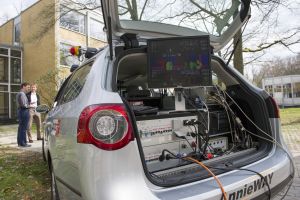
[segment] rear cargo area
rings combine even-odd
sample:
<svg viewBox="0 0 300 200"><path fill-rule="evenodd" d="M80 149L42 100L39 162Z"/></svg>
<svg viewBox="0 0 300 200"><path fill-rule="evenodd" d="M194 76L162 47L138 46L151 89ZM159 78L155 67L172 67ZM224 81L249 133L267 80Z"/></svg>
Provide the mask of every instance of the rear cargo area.
<svg viewBox="0 0 300 200"><path fill-rule="evenodd" d="M211 69L212 83L207 85L176 87L149 87L149 73L146 50L142 48L137 50L125 52L119 57L115 67L116 72L113 87L115 91L119 93L131 114L134 130L146 176L154 184L166 187L183 184L210 177L209 173L196 163L186 158L192 158L205 164L217 175L252 163L266 156L272 148L272 144L265 141L266 136L258 130L254 123L265 132L271 134L267 107L264 99L258 90L247 85L244 80L235 74L232 69L228 69L219 57L211 57ZM160 81L165 82L164 77Z"/></svg>

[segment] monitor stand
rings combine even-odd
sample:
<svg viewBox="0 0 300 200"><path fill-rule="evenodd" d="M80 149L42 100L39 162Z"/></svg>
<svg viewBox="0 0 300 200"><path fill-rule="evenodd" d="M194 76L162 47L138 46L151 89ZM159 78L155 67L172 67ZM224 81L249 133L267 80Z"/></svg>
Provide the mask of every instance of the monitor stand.
<svg viewBox="0 0 300 200"><path fill-rule="evenodd" d="M185 99L183 94L182 93L183 89L176 89L174 90L175 94L175 110L178 111L184 111L186 110L185 103Z"/></svg>

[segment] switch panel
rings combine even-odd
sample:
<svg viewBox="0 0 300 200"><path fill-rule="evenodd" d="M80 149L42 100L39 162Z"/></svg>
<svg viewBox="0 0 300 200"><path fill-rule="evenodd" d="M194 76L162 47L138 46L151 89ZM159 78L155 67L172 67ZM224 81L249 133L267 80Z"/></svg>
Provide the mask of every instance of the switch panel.
<svg viewBox="0 0 300 200"><path fill-rule="evenodd" d="M211 138L208 143L208 146L207 151L210 152L212 151L211 148L217 149L216 148L222 149L222 151L226 151L228 148L228 138L226 137L218 137L216 138Z"/></svg>
<svg viewBox="0 0 300 200"><path fill-rule="evenodd" d="M155 170L160 170L160 168L172 167L177 160L165 160L162 162L158 160L164 149L168 150L174 154L180 156L185 155L191 153L194 149L189 145L195 142L195 138L186 135L195 130L183 125L183 121L186 120L197 119L197 115L189 115L191 116L178 117L174 117L150 119L145 119L137 121L137 126L143 148L145 158L148 168ZM183 138L181 138L175 132L183 134L181 136L186 136L189 143Z"/></svg>
<svg viewBox="0 0 300 200"><path fill-rule="evenodd" d="M145 147L155 145L159 145L172 142L176 142L180 139L174 135L174 131L182 132L185 136L186 135L194 130L186 126L183 126L183 121L185 120L189 120L193 119L197 120L197 116L193 115L191 116L180 117L172 118L163 118L144 120L137 121L137 126L139 134L143 147Z"/></svg>

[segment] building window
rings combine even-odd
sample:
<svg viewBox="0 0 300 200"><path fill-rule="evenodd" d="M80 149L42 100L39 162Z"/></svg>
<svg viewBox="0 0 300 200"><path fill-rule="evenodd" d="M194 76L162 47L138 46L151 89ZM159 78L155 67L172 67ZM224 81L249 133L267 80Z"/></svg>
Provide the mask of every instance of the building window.
<svg viewBox="0 0 300 200"><path fill-rule="evenodd" d="M0 118L7 118L9 114L9 109L8 105L9 97L9 93L0 92Z"/></svg>
<svg viewBox="0 0 300 200"><path fill-rule="evenodd" d="M19 50L11 50L11 56L14 57L21 58L21 51Z"/></svg>
<svg viewBox="0 0 300 200"><path fill-rule="evenodd" d="M78 57L71 55L69 51L72 46L64 43L60 43L60 65L68 66L70 67L74 64L75 64L79 65L80 63Z"/></svg>
<svg viewBox="0 0 300 200"><path fill-rule="evenodd" d="M10 69L11 83L21 83L21 59L17 58L11 58L11 67Z"/></svg>
<svg viewBox="0 0 300 200"><path fill-rule="evenodd" d="M14 36L13 40L14 38L14 43L17 45L19 45L20 41L21 31L21 20L20 16L19 16L15 18L14 21L14 33L13 38Z"/></svg>
<svg viewBox="0 0 300 200"><path fill-rule="evenodd" d="M271 85L267 85L266 84L265 89L271 96L273 96L273 86Z"/></svg>
<svg viewBox="0 0 300 200"><path fill-rule="evenodd" d="M294 96L292 97L299 98L300 98L300 82L296 82L295 84L294 82L293 92L294 94L293 93Z"/></svg>
<svg viewBox="0 0 300 200"><path fill-rule="evenodd" d="M292 98L291 85L291 83L287 83L289 84L284 84L283 87L283 97L286 98Z"/></svg>
<svg viewBox="0 0 300 200"><path fill-rule="evenodd" d="M16 95L20 90L20 84L22 81L22 54L21 50L8 48L0 48L0 119L17 119L17 112ZM16 23L16 18L15 21Z"/></svg>
<svg viewBox="0 0 300 200"><path fill-rule="evenodd" d="M92 18L90 18L90 36L97 39L104 41L105 41L106 37L104 32L103 30L104 24L99 21Z"/></svg>
<svg viewBox="0 0 300 200"><path fill-rule="evenodd" d="M8 82L8 57L0 56L0 82Z"/></svg>
<svg viewBox="0 0 300 200"><path fill-rule="evenodd" d="M282 90L281 85L275 85L274 87L274 91L275 93L282 92Z"/></svg>
<svg viewBox="0 0 300 200"><path fill-rule="evenodd" d="M60 26L70 30L85 34L86 32L85 28L86 20L86 16L77 12L73 11L69 11L71 10L67 8L62 6L60 10Z"/></svg>
<svg viewBox="0 0 300 200"><path fill-rule="evenodd" d="M20 35L21 29L20 25L21 27L20 23L16 23L18 24L15 24L14 31L14 42L16 43L20 43Z"/></svg>
<svg viewBox="0 0 300 200"><path fill-rule="evenodd" d="M11 118L17 118L17 102L16 97L17 93L11 93Z"/></svg>
<svg viewBox="0 0 300 200"><path fill-rule="evenodd" d="M4 55L8 55L8 49L2 48L0 48L0 54Z"/></svg>
<svg viewBox="0 0 300 200"><path fill-rule="evenodd" d="M8 92L8 86L6 85L0 85L0 92Z"/></svg>

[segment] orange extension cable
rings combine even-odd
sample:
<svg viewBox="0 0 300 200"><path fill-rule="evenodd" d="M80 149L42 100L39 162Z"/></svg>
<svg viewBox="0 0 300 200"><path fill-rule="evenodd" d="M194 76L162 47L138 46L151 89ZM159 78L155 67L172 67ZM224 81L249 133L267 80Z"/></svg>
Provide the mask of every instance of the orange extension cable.
<svg viewBox="0 0 300 200"><path fill-rule="evenodd" d="M207 167L201 162L195 159L190 157L187 157L182 159L189 160L200 165L201 166L211 174L218 184L223 194L224 198L224 200L227 200L227 195L220 181L216 175Z"/></svg>

